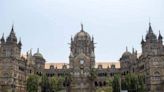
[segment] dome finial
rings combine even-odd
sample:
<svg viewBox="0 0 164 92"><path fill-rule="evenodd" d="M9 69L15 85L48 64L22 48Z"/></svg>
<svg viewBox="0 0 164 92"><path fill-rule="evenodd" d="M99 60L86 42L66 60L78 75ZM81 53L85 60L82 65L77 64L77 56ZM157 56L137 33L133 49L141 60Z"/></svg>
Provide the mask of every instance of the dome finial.
<svg viewBox="0 0 164 92"><path fill-rule="evenodd" d="M149 20L149 27L148 31L149 33L153 33L153 31L151 25L150 18Z"/></svg>
<svg viewBox="0 0 164 92"><path fill-rule="evenodd" d="M39 48L37 48L37 53L39 53Z"/></svg>
<svg viewBox="0 0 164 92"><path fill-rule="evenodd" d="M81 31L85 31L83 29L83 24L81 22Z"/></svg>
<svg viewBox="0 0 164 92"><path fill-rule="evenodd" d="M128 47L126 45L126 52L128 52Z"/></svg>

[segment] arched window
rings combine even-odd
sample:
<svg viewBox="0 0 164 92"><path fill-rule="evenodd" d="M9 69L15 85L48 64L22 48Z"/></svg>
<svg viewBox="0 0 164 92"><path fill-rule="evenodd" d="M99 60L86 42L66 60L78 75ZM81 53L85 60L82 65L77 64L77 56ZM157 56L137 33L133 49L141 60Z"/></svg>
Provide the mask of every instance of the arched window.
<svg viewBox="0 0 164 92"><path fill-rule="evenodd" d="M152 79L156 80L160 80L160 74L157 70L155 73L154 71L154 78Z"/></svg>

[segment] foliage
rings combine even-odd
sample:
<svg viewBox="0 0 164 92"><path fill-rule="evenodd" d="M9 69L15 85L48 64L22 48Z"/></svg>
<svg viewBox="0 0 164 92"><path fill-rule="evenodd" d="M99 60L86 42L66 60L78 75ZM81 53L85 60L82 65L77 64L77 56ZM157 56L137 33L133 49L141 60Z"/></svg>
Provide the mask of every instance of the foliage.
<svg viewBox="0 0 164 92"><path fill-rule="evenodd" d="M125 81L123 80L121 81L124 81L123 85L121 86L125 85L125 89L129 90L127 91L130 92L144 92L145 91L144 84L144 78L142 76L138 76L133 73L129 73L131 74L127 74L125 77Z"/></svg>
<svg viewBox="0 0 164 92"><path fill-rule="evenodd" d="M30 75L27 80L27 85L26 83L27 87L27 92L37 92L38 91L39 83L39 77L36 75Z"/></svg>
<svg viewBox="0 0 164 92"><path fill-rule="evenodd" d="M49 92L50 90L49 81L47 76L46 75L42 75L41 78L41 82L40 83L41 87L41 91L44 92Z"/></svg>
<svg viewBox="0 0 164 92"><path fill-rule="evenodd" d="M62 89L62 84L64 80L64 78L62 77L53 76L52 78L51 76L50 83L51 91L54 92L56 92Z"/></svg>
<svg viewBox="0 0 164 92"><path fill-rule="evenodd" d="M107 82L108 86L112 86L112 82L111 78L107 77L106 78L106 84Z"/></svg>
<svg viewBox="0 0 164 92"><path fill-rule="evenodd" d="M112 92L112 87L104 87L100 88L98 88L97 87L96 92Z"/></svg>
<svg viewBox="0 0 164 92"><path fill-rule="evenodd" d="M114 75L114 78L112 84L113 92L120 92L120 76L117 74L118 75Z"/></svg>

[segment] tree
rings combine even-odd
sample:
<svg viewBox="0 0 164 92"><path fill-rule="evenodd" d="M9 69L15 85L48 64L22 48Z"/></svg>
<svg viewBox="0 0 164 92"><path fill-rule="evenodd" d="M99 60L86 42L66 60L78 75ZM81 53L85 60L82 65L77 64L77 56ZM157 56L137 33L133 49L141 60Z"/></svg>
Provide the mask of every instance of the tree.
<svg viewBox="0 0 164 92"><path fill-rule="evenodd" d="M144 81L144 77L142 76L137 76L137 75L133 73L129 73L131 74L127 74L125 77L125 80L126 86L128 90L128 92L145 92Z"/></svg>
<svg viewBox="0 0 164 92"><path fill-rule="evenodd" d="M39 83L39 77L36 75L30 75L27 80L27 85L26 83L27 87L27 92L37 92L38 91Z"/></svg>
<svg viewBox="0 0 164 92"><path fill-rule="evenodd" d="M114 78L112 84L113 92L120 92L120 76L117 74L118 75L114 75Z"/></svg>
<svg viewBox="0 0 164 92"><path fill-rule="evenodd" d="M40 82L41 88L41 92L50 92L49 81L47 76L46 75L42 75L41 80L41 84Z"/></svg>
<svg viewBox="0 0 164 92"><path fill-rule="evenodd" d="M138 81L139 83L138 88L138 92L145 92L144 79L144 77L142 76L138 76Z"/></svg>
<svg viewBox="0 0 164 92"><path fill-rule="evenodd" d="M70 73L69 72L65 78L64 83L64 84L66 88L66 92L71 92L71 85L72 77Z"/></svg>
<svg viewBox="0 0 164 92"><path fill-rule="evenodd" d="M52 78L51 76L50 82L50 86L51 92L56 92L61 90L62 89L62 85L64 78L62 77L53 76Z"/></svg>
<svg viewBox="0 0 164 92"><path fill-rule="evenodd" d="M91 68L90 72L90 76L89 74L88 78L90 82L89 81L90 85L90 92L95 92L95 90L93 86L94 81L97 77L97 74L95 69L93 68Z"/></svg>

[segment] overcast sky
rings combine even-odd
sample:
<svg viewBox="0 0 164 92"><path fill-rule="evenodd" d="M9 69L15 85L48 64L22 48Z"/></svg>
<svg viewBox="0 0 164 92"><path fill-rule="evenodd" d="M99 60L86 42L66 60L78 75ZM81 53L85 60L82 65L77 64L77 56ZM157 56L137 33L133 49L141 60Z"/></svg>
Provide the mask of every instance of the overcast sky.
<svg viewBox="0 0 164 92"><path fill-rule="evenodd" d="M6 37L7 37L11 29L12 24L14 24L17 37L22 39L23 46L21 51L24 53L32 48L34 54L37 50L37 48L40 48L40 51L48 62L68 62L68 57L70 52L68 43L70 42L70 38L80 31L80 23L84 23L84 30L95 37L96 47L95 49L96 53L96 60L110 60L114 61L119 60L127 45L130 51L131 51L133 47L141 53L141 47L140 43L141 41L142 35L145 36L148 28L149 17L154 31L158 36L158 32L160 29L163 36L164 34L164 0L0 0L0 35L4 33Z"/></svg>

